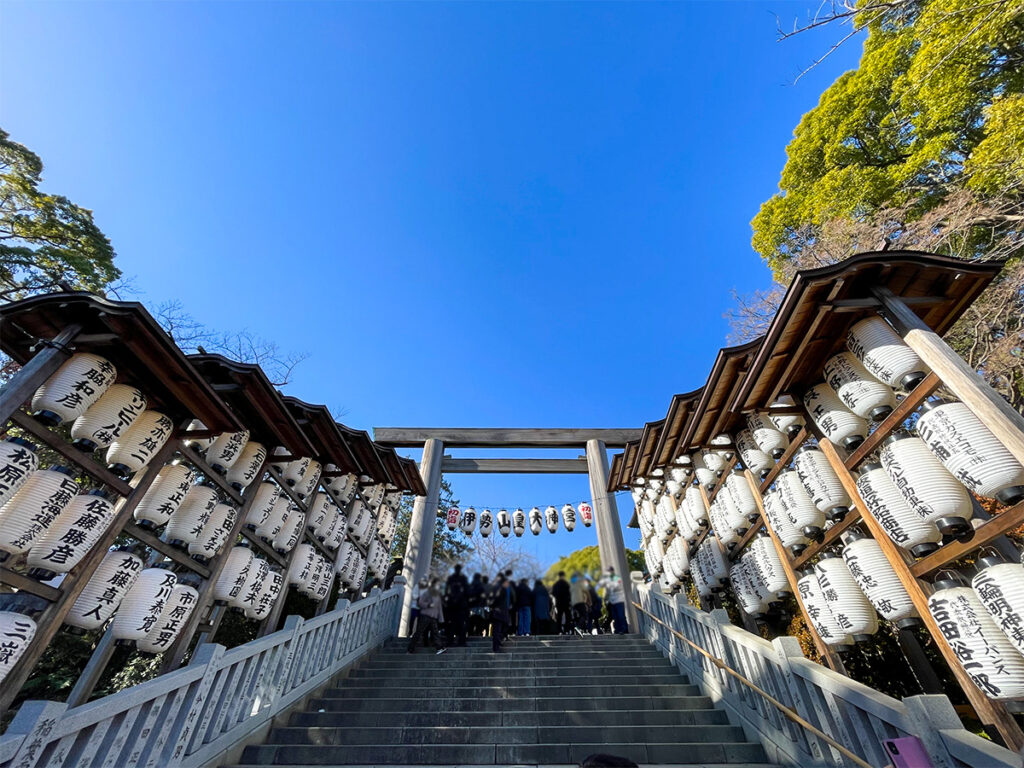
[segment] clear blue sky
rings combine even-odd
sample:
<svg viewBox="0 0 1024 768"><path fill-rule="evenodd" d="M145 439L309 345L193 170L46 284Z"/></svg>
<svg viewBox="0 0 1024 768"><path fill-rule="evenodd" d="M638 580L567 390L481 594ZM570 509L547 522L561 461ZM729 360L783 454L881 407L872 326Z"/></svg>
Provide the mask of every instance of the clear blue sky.
<svg viewBox="0 0 1024 768"><path fill-rule="evenodd" d="M750 219L776 188L792 129L837 75L856 64L860 44L848 45L794 86L793 79L843 33L836 28L777 43L775 13L790 25L808 6L790 2L574 3L18 3L0 5L0 124L46 162L45 187L92 209L147 304L177 298L211 328L247 329L309 355L287 392L344 411L351 426L538 426L635 427L664 415L671 394L700 387L725 336L730 293L765 286L769 275L750 246ZM586 477L461 476L450 476L459 499L476 505L541 506L589 497ZM525 539L522 544L545 563L597 538L581 530ZM624 521L632 510L628 496L619 500Z"/></svg>

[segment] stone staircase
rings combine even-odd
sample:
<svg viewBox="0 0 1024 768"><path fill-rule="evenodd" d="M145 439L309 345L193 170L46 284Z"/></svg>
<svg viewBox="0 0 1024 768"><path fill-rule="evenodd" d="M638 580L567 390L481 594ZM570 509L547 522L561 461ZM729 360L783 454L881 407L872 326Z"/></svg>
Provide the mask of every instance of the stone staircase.
<svg viewBox="0 0 1024 768"><path fill-rule="evenodd" d="M453 648L441 655L421 647L415 656L406 654L403 642L394 639L309 701L307 711L292 713L287 725L272 728L264 744L245 748L239 766L299 765L575 765L593 752L625 756L640 764L704 765L708 764L763 765L767 762L761 745L747 742L741 729L728 724L725 713L717 709L642 637L605 635L593 637L534 637L509 640L502 654L491 654L489 639L471 639L469 648Z"/></svg>

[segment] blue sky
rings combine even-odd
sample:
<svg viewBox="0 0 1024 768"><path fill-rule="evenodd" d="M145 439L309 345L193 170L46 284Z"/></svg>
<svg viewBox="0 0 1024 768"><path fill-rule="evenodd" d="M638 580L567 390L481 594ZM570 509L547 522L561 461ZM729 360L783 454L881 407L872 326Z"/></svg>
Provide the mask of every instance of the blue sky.
<svg viewBox="0 0 1024 768"><path fill-rule="evenodd" d="M776 187L793 127L839 73L856 65L860 43L848 44L794 86L794 77L843 33L833 28L777 43L775 13L787 24L806 15L807 5L787 2L575 3L22 3L9 0L0 7L0 126L44 158L46 188L92 209L145 303L177 299L210 328L248 329L308 356L286 392L343 411L351 426L534 426L637 427L664 414L671 395L701 386L728 330L723 317L732 295L766 285L769 274L750 247L749 221ZM589 497L585 476L456 476L449 477L464 505L543 507ZM592 530L521 540L542 563L597 540ZM632 510L628 496L619 499L624 521Z"/></svg>

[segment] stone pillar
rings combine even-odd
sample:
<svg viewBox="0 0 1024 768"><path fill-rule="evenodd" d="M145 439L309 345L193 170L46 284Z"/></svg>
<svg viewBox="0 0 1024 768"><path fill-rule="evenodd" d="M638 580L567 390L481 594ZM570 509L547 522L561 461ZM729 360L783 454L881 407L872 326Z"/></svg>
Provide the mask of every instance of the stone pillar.
<svg viewBox="0 0 1024 768"><path fill-rule="evenodd" d="M621 580L626 598L626 614L631 633L638 631L637 617L632 602L632 591L630 581L630 572L626 556L621 524L614 496L607 491L609 469L606 446L603 441L596 439L587 440L586 452L591 493L602 571L606 571L609 566L613 567Z"/></svg>
<svg viewBox="0 0 1024 768"><path fill-rule="evenodd" d="M444 446L440 440L431 438L425 442L420 467L420 472L428 495L416 497L412 512L402 574L406 582L399 632L399 636L408 636L412 604L412 588L429 573L439 500L441 477L441 468Z"/></svg>

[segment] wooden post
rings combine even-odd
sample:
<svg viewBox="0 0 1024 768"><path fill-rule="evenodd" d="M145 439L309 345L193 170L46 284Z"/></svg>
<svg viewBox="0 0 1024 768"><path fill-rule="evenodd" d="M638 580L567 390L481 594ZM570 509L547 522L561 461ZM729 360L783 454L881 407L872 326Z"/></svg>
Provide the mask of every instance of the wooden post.
<svg viewBox="0 0 1024 768"><path fill-rule="evenodd" d="M609 468L605 443L598 439L589 439L586 444L586 452L595 526L599 534L599 551L603 573L609 566L613 567L621 582L626 596L625 611L628 625L635 631L638 626L635 608L629 596L629 569L618 511L615 497L607 491Z"/></svg>
<svg viewBox="0 0 1024 768"><path fill-rule="evenodd" d="M933 331L900 299L884 286L876 286L870 290L882 304L886 316L905 341L938 376L950 391L970 408L994 435L1001 441L1019 462L1024 463L1024 419L953 350Z"/></svg>
<svg viewBox="0 0 1024 768"><path fill-rule="evenodd" d="M432 556L433 540L439 501L444 444L436 438L429 438L424 444L420 469L427 495L416 497L411 517L403 568L403 574L406 582L399 632L399 636L408 636L412 605L412 590L429 572Z"/></svg>
<svg viewBox="0 0 1024 768"><path fill-rule="evenodd" d="M882 550L910 597L920 617L934 639L935 643L982 722L995 729L1011 749L1020 750L1024 745L1024 734L1004 705L988 698L974 683L961 665L955 653L943 636L941 630L928 609L928 594L921 583L913 575L904 555L873 516L865 511L861 518ZM860 496L854 479L834 445L826 439L820 439L819 445L850 497L863 510L867 510Z"/></svg>
<svg viewBox="0 0 1024 768"><path fill-rule="evenodd" d="M50 341L44 342L46 347L34 355L12 378L0 391L0 424L5 424L8 420L61 365L70 357L71 351L68 346L83 329L80 324L72 324L65 327L63 331Z"/></svg>

